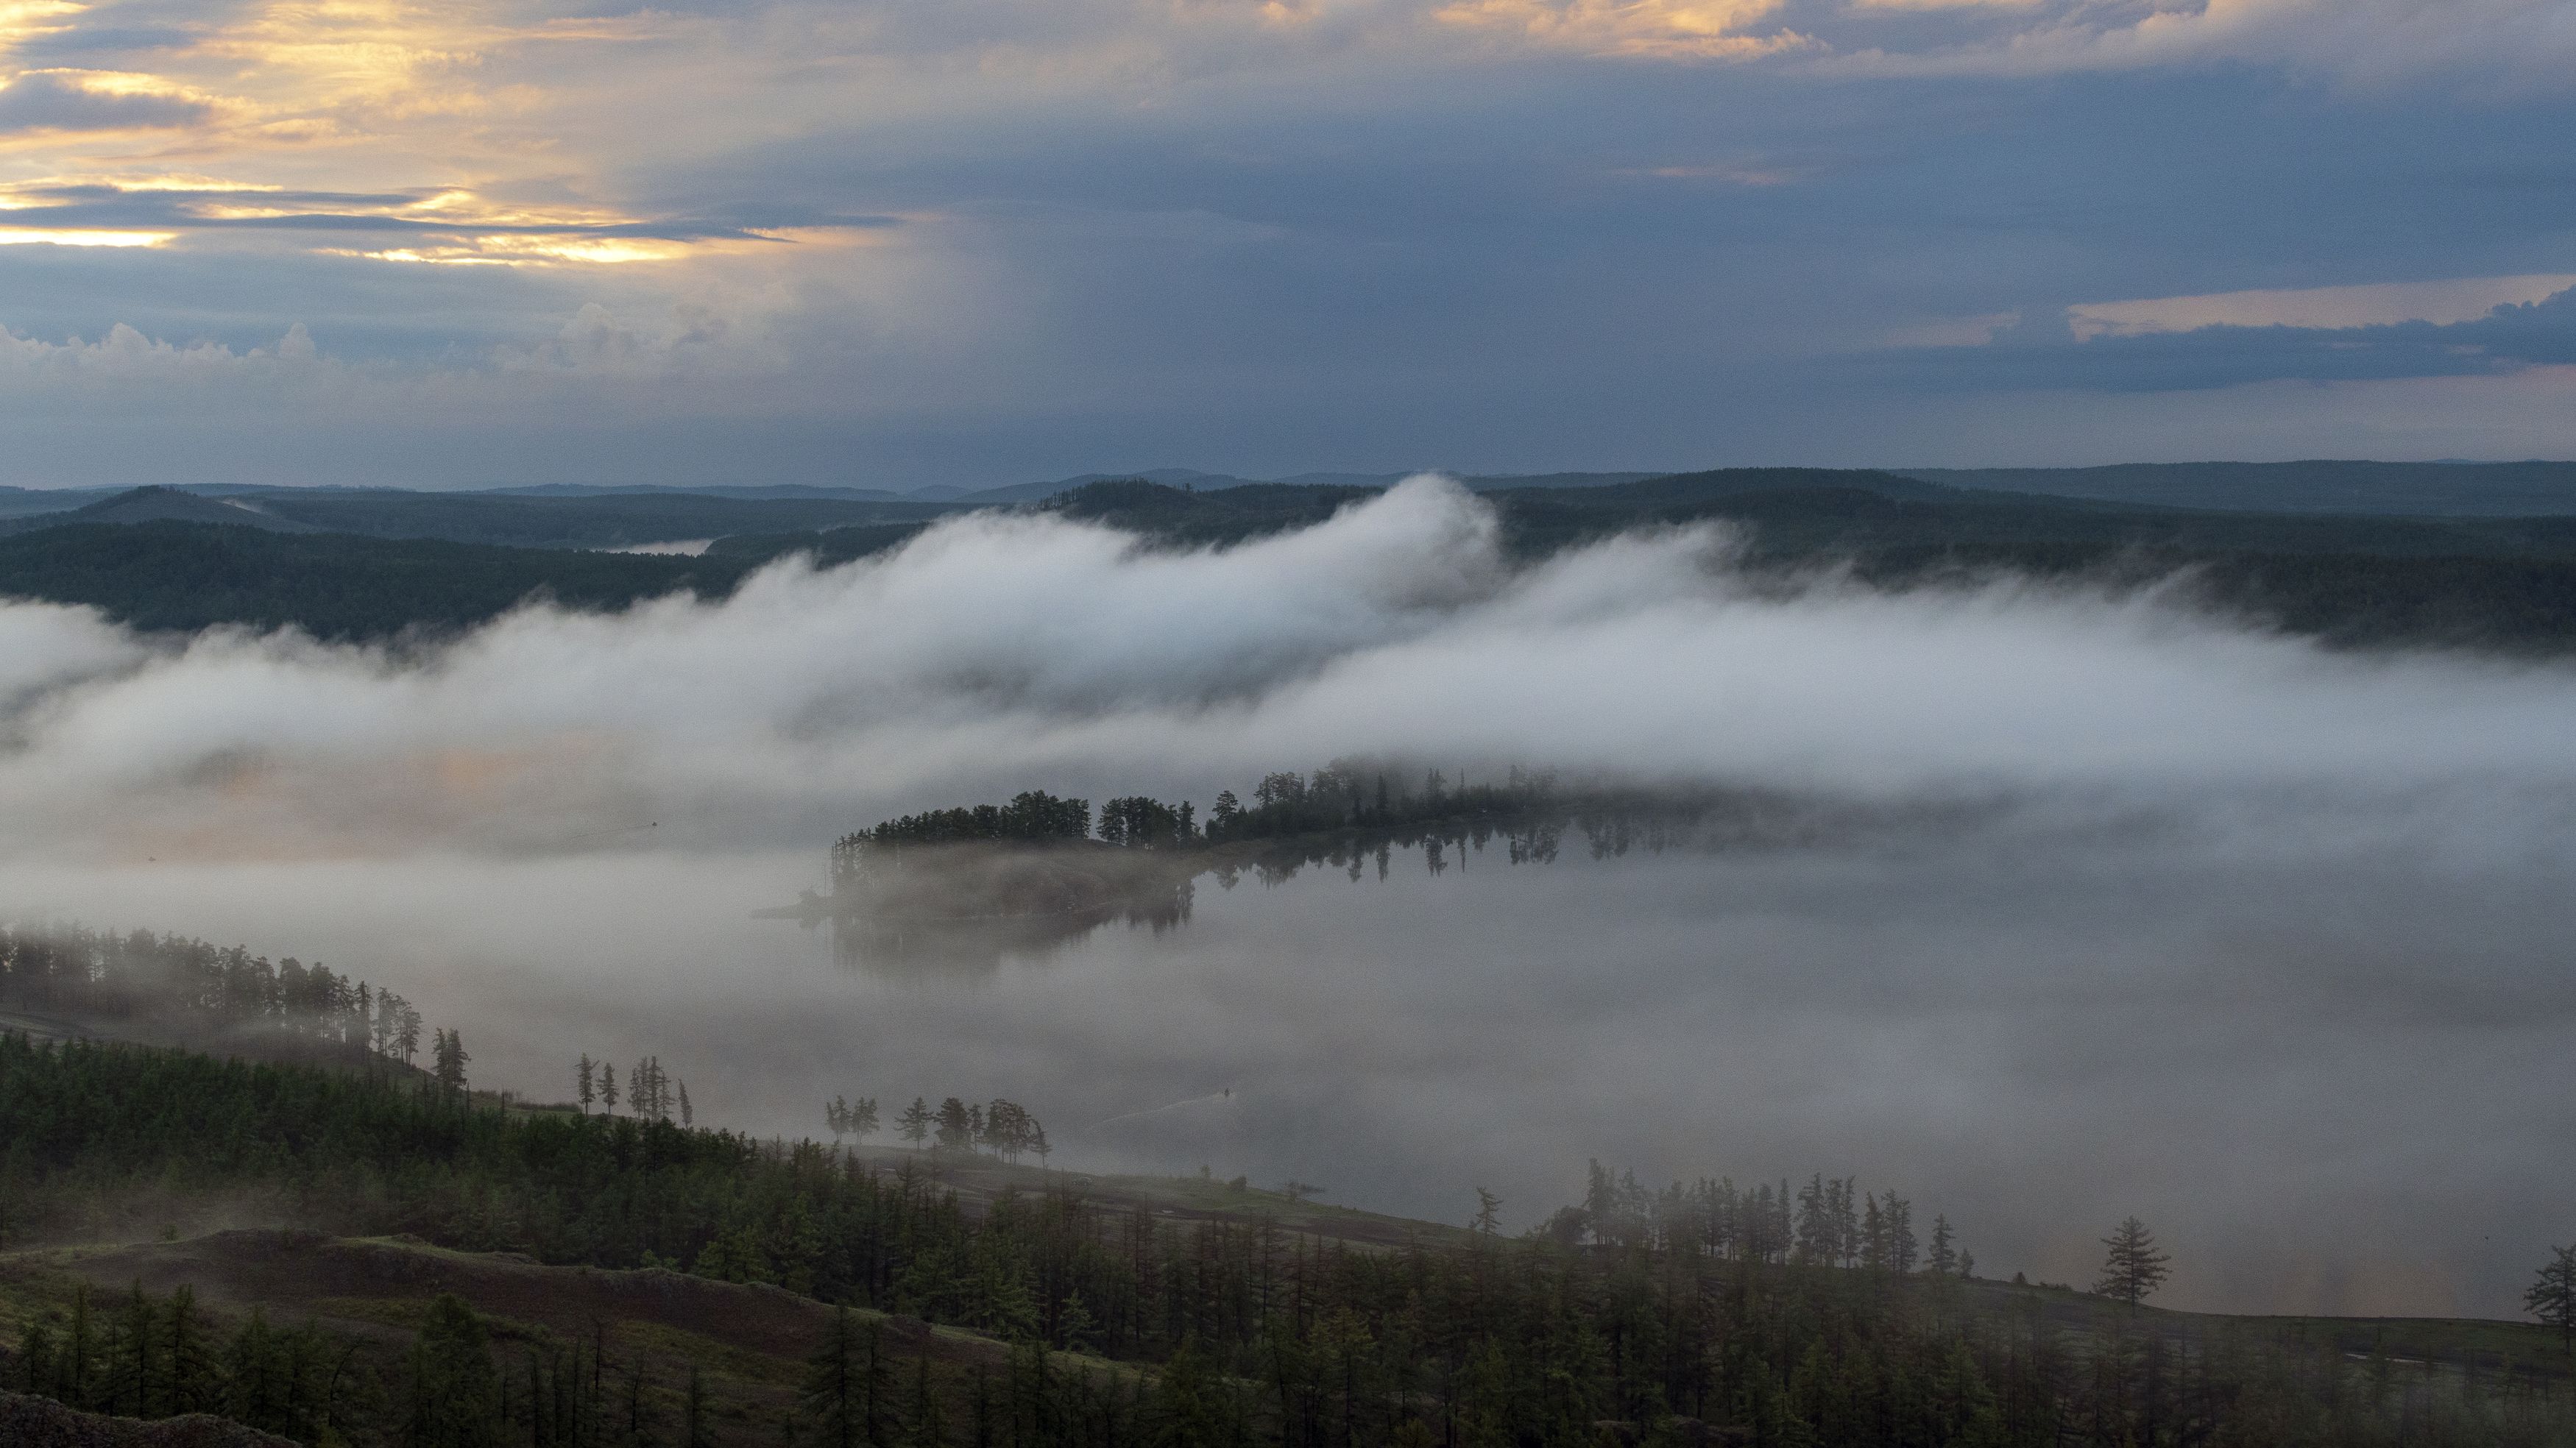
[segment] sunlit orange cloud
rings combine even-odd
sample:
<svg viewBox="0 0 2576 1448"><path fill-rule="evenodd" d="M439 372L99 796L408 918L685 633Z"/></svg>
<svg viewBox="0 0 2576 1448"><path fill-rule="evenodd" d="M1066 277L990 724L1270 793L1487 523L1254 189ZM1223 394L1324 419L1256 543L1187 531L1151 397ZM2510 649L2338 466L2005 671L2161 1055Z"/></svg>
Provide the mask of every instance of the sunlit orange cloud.
<svg viewBox="0 0 2576 1448"><path fill-rule="evenodd" d="M55 232L79 231L92 198L42 193L83 188L184 193L144 224L241 226L310 217L383 218L406 237L353 252L405 260L612 264L673 259L711 249L692 237L651 237L654 219L582 194L598 138L581 134L600 96L557 83L559 73L614 74L588 62L562 67L529 64L529 55L616 47L669 35L683 22L649 11L631 16L526 20L526 6L503 0L258 0L189 43L149 51L151 70L18 72L0 66L0 86L40 73L49 85L116 99L147 97L184 103L191 112L149 128L25 128L0 137L0 152L43 177L0 184L0 211L60 207ZM76 25L86 7L66 0L0 0L0 51L12 38ZM305 230L281 241L314 250L324 234Z"/></svg>
<svg viewBox="0 0 2576 1448"><path fill-rule="evenodd" d="M502 78L495 62L514 50L532 46L619 44L659 38L675 28L671 18L648 12L626 17L573 17L526 24L502 17L504 7L491 3L420 4L405 0L277 0L256 10L250 19L196 44L183 59L223 61L238 77L239 88L274 109L335 122L324 138L364 139L384 125L441 117L461 118L525 114L543 110L554 98L546 85Z"/></svg>
<svg viewBox="0 0 2576 1448"><path fill-rule="evenodd" d="M811 228L763 231L750 236L679 239L662 238L499 235L473 237L447 244L429 244L377 249L321 249L324 254L410 264L466 266L550 266L563 264L614 265L679 261L715 255L737 255L772 249L782 243L835 246L869 245L875 239L869 232Z"/></svg>
<svg viewBox="0 0 2576 1448"><path fill-rule="evenodd" d="M0 215L78 206L89 192L169 196L168 215L176 222L240 223L310 217L341 218L361 232L370 218L424 239L401 245L380 247L319 246L318 253L389 261L488 265L615 264L677 260L692 256L757 250L791 240L815 243L841 234L822 230L705 236L655 236L646 219L604 206L573 204L540 207L492 201L466 188L448 187L421 196L288 191L272 183L229 182L184 172L139 176L85 174L0 184ZM37 215L16 230L62 236L82 228L44 225ZM174 233L148 233L166 241Z"/></svg>
<svg viewBox="0 0 2576 1448"><path fill-rule="evenodd" d="M58 22L83 12L89 7L71 0L0 0L0 52L4 52L27 39L60 32L68 27Z"/></svg>
<svg viewBox="0 0 2576 1448"><path fill-rule="evenodd" d="M1791 31L1749 36L1743 29L1779 11L1783 0L1456 0L1433 13L1442 23L1524 40L1534 45L1592 55L1691 60L1751 58L1809 46L1810 38Z"/></svg>
<svg viewBox="0 0 2576 1448"><path fill-rule="evenodd" d="M176 239L177 232L11 228L0 226L0 245L29 244L45 244L84 247L148 247L162 245Z"/></svg>
<svg viewBox="0 0 2576 1448"><path fill-rule="evenodd" d="M21 199L21 193L70 187L100 186L131 193L174 192L271 192L284 189L274 183L252 183L199 174L177 173L148 174L99 172L48 176L0 185L0 208L38 203Z"/></svg>
<svg viewBox="0 0 2576 1448"><path fill-rule="evenodd" d="M380 261L445 265L489 266L544 265L566 262L609 265L677 260L707 249L693 243L644 238L571 238L492 236L475 238L469 244L402 247L377 250L324 249L324 253Z"/></svg>

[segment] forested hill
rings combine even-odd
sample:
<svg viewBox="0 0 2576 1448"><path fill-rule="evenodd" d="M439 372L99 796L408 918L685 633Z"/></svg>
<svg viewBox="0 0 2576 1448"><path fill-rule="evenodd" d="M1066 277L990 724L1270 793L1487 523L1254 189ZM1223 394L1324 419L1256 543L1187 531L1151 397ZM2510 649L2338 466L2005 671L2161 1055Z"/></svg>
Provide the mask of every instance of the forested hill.
<svg viewBox="0 0 2576 1448"><path fill-rule="evenodd" d="M1631 529L1718 522L1736 528L1748 566L1790 573L1838 564L1877 587L1909 590L2006 573L2134 586L2187 571L2207 602L2253 621L2343 644L2461 645L2530 653L2576 650L2576 516L2414 517L2182 509L1949 486L1881 471L1730 469L1605 485L1508 487L1487 493L1513 553L1531 559ZM759 564L795 552L834 565L899 547L944 509L848 498L708 500L679 495L544 498L341 495L311 499L258 498L256 515L233 502L166 493L120 496L83 511L97 521L52 524L0 537L0 595L93 605L143 629L299 625L327 639L362 639L470 626L535 595L583 608L616 608L682 588L722 597ZM1225 546L1317 524L1377 493L1348 485L1250 485L1198 491L1135 479L1096 482L1023 507L1118 527L1165 547ZM528 539L723 528L699 558L312 532L325 519L388 530L456 524Z"/></svg>
<svg viewBox="0 0 2576 1448"><path fill-rule="evenodd" d="M231 489L217 496L168 487L146 487L119 493L58 513L30 511L22 494L0 523L0 533L35 531L82 524L163 521L233 523L287 532L335 532L375 538L427 539L536 548L605 549L700 541L741 533L813 532L820 529L922 521L950 510L950 505L885 497L857 498L823 494L779 496L779 492L463 493L315 488Z"/></svg>
<svg viewBox="0 0 2576 1448"><path fill-rule="evenodd" d="M1849 563L1856 578L1890 589L1916 588L2009 573L2133 586L2189 571L2202 599L2255 622L2345 645L2453 645L2527 652L2576 649L2576 517L2450 518L2276 514L2157 508L1940 485L1883 472L1779 468L1725 470L1604 486L1505 489L1489 493L1512 551L1530 559L1636 528L1716 522L1739 527L1750 567L1789 571ZM1094 518L1179 547L1234 543L1318 522L1369 493L1345 488L1241 488L1198 492L1129 480L1089 485L1042 505L1068 516Z"/></svg>
<svg viewBox="0 0 2576 1448"><path fill-rule="evenodd" d="M2059 495L2138 504L2251 511L2432 516L2511 516L2576 514L2576 463L2555 461L2495 462L2387 462L2352 460L2311 460L2263 463L2219 462L2124 464L2075 468L1900 469L1904 476L1956 486Z"/></svg>
<svg viewBox="0 0 2576 1448"><path fill-rule="evenodd" d="M535 595L583 609L613 609L688 588L712 595L728 594L749 566L741 560L525 549L427 540L389 540L323 533L287 533L245 526L157 520L149 523L73 525L0 538L0 596L97 606L113 618L140 629L193 631L224 622L268 629L294 624L324 639L374 639L413 630L446 631L488 620Z"/></svg>

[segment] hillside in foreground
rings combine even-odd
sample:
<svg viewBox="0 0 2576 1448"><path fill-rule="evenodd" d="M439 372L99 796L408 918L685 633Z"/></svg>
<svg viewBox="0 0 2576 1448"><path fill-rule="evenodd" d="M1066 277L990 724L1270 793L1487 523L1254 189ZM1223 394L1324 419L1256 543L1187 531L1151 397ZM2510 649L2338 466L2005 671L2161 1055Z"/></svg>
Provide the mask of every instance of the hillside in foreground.
<svg viewBox="0 0 2576 1448"><path fill-rule="evenodd" d="M1778 1444L2576 1443L2567 1354L2544 1329L2508 1323L2235 1319L2182 1314L1973 1275L1936 1220L1926 1250L1903 1199L1817 1178L1805 1187L1699 1182L1655 1190L1596 1171L1592 1194L1525 1236L1371 1216L1225 1182L1094 1178L960 1148L855 1152L559 1108L533 1109L371 1069L226 1061L180 1051L0 1035L0 1185L11 1249L0 1261L0 1383L103 1413L148 1417L202 1409L306 1443L813 1443Z"/></svg>

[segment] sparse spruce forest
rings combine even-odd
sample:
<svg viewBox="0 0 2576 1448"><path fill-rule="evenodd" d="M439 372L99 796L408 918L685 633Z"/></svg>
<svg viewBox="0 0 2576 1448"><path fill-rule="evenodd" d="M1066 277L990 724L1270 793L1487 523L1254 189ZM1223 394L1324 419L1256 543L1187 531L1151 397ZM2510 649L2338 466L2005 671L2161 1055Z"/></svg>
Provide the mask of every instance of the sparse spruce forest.
<svg viewBox="0 0 2576 1448"><path fill-rule="evenodd" d="M2134 1217L2111 1230L2091 1294L1979 1275L1966 1225L1848 1177L1648 1184L1594 1162L1582 1199L1506 1232L1504 1202L1483 1189L1453 1227L1320 1206L1306 1185L1091 1177L1052 1163L1044 1125L1016 1102L841 1095L821 1109L831 1142L766 1140L694 1125L687 1090L654 1060L571 1062L560 1107L471 1088L461 1036L432 1027L423 1071L418 1013L382 987L179 938L63 929L5 936L0 1002L91 1019L179 1022L227 1052L0 1034L0 1387L88 1412L146 1419L207 1412L309 1445L1147 1445L2048 1444L2538 1444L2576 1441L2574 1248L2556 1252L2531 1289L2537 1327L2384 1324L2366 1352L2331 1325L2191 1317L2151 1306L2172 1258ZM1017 819L1070 822L1080 803L1022 795ZM1268 787L1228 822L1297 804Z"/></svg>

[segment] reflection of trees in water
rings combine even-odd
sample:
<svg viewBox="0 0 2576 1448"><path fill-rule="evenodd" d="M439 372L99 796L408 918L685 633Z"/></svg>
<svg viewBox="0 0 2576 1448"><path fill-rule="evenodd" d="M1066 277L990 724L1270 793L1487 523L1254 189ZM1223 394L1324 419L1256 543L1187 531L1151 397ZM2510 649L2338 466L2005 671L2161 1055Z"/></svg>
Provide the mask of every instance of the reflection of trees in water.
<svg viewBox="0 0 2576 1448"><path fill-rule="evenodd" d="M1396 854L1419 855L1430 874L1439 876L1489 854L1510 865L1554 863L1573 840L1594 860L1679 851L1707 853L1808 844L1851 835L1867 824L1885 822L1883 816L1788 799L1737 793L1705 800L1648 800L1439 822L1419 826L1310 835L1269 843L1248 858L1223 860L1212 868L1219 885L1230 889L1247 873L1264 886L1282 885L1310 866L1339 869L1355 884L1373 872L1381 882L1389 877Z"/></svg>
<svg viewBox="0 0 2576 1448"><path fill-rule="evenodd" d="M1231 842L1201 851L923 850L826 900L809 898L807 924L829 919L835 960L846 968L898 975L991 974L1007 958L1042 959L1109 925L1143 926L1159 936L1191 919L1194 875L1207 872L1226 890L1249 876L1266 887L1286 884L1308 868L1335 868L1353 883L1390 878L1398 856L1417 857L1434 877L1484 864L1545 865L1576 849L1597 861L1665 852L1720 853L1841 842L1921 815L1730 790L1690 796L1641 794L1420 823L1312 832L1282 839Z"/></svg>
<svg viewBox="0 0 2576 1448"><path fill-rule="evenodd" d="M1043 959L1107 926L1143 927L1158 937L1190 920L1195 884L1185 879L1131 889L1113 903L1080 910L964 918L890 914L828 915L835 963L847 969L917 977L992 974L1007 959Z"/></svg>

